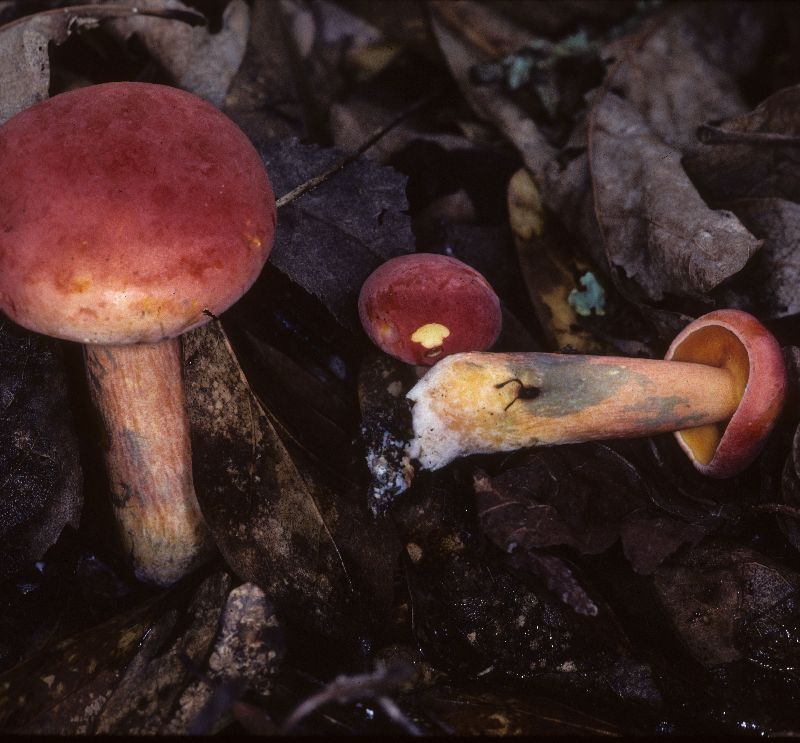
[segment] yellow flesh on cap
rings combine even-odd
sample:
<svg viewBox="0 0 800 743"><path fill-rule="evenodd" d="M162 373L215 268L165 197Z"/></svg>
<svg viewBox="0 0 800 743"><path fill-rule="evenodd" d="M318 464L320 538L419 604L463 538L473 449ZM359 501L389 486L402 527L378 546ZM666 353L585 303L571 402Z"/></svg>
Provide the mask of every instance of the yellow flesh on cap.
<svg viewBox="0 0 800 743"><path fill-rule="evenodd" d="M430 350L436 348L442 345L443 340L449 336L450 332L448 328L438 323L429 323L418 328L411 336L412 341L420 344L425 348Z"/></svg>

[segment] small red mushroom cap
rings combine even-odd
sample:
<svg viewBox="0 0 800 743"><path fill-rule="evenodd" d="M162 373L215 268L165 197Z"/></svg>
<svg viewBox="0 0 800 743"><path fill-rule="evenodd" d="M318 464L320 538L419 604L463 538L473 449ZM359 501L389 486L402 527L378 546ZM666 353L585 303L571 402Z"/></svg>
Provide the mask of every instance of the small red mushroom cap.
<svg viewBox="0 0 800 743"><path fill-rule="evenodd" d="M492 346L500 333L502 319L499 299L490 285L480 273L457 259L437 254L415 253L390 259L370 275L362 287L359 298L359 315L365 331L372 341L385 352L407 363L429 365L450 354L467 351L482 351Z"/></svg>
<svg viewBox="0 0 800 743"><path fill-rule="evenodd" d="M676 438L697 469L704 474L719 478L730 477L742 471L758 456L782 409L787 391L787 377L779 344L772 334L753 316L739 310L718 310L705 315L692 322L675 338L666 355L667 360L702 363L729 370L742 399L729 421L676 432Z"/></svg>
<svg viewBox="0 0 800 743"><path fill-rule="evenodd" d="M85 343L119 344L154 341L176 336L207 321L207 312L219 314L239 298L256 279L271 249L276 218L274 196L260 157L243 132L216 108L196 96L168 86L123 82L92 86L64 93L26 109L0 127L0 309L18 323L36 332Z"/></svg>

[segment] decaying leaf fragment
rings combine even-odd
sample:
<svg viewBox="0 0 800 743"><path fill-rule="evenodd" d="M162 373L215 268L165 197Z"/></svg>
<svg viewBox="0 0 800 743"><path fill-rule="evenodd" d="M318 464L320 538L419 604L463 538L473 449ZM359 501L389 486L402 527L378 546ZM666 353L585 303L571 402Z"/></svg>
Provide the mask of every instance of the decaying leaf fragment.
<svg viewBox="0 0 800 743"><path fill-rule="evenodd" d="M203 663L216 633L221 610L230 587L230 576L219 571L206 579L198 589L186 608L185 627L178 623L179 616L176 611L168 611L159 616L150 630L143 638L137 654L126 667L113 692L105 702L95 724L95 732L107 734L155 734L171 719L175 708L186 686L190 683L192 670Z"/></svg>
<svg viewBox="0 0 800 743"><path fill-rule="evenodd" d="M232 709L238 697L246 693L264 696L269 694L274 673L283 657L284 643L281 631L270 602L262 590L253 584L245 583L231 590L222 612L219 631L207 662L207 671L204 677L190 684L177 701L173 717L160 731L166 734L209 734L219 730L230 721Z"/></svg>
<svg viewBox="0 0 800 743"><path fill-rule="evenodd" d="M61 355L55 343L50 339L27 333L0 317L0 580L12 576L27 562L40 558L57 539L66 524L77 527L83 502L82 481L77 438L67 396L67 380Z"/></svg>
<svg viewBox="0 0 800 743"><path fill-rule="evenodd" d="M545 170L556 154L556 150L547 140L532 119L514 102L502 93L489 88L474 86L470 78L470 71L475 65L488 60L490 55L515 50L528 36L511 31L508 24L500 23L490 8L484 8L475 3L461 3L471 5L483 20L479 31L459 21L459 13L455 3L441 2L432 5L431 27L452 74L455 78L464 97L481 117L492 121L515 146L538 183ZM492 37L489 46L481 44L482 34L488 31L497 35Z"/></svg>
<svg viewBox="0 0 800 743"><path fill-rule="evenodd" d="M591 266L570 252L559 240L553 229L550 218L546 215L538 187L528 171L523 168L513 176L508 185L508 202L509 218L522 274L538 319L555 351L593 354L607 352L608 348L580 325L580 319L569 297L580 288L575 276L584 276L591 271Z"/></svg>
<svg viewBox="0 0 800 743"><path fill-rule="evenodd" d="M671 618L678 636L694 657L706 668L712 669L746 659L788 673L790 678L798 662L800 642L798 632L800 575L747 547L733 545L721 540L712 540L686 551L656 570L654 584L664 608Z"/></svg>

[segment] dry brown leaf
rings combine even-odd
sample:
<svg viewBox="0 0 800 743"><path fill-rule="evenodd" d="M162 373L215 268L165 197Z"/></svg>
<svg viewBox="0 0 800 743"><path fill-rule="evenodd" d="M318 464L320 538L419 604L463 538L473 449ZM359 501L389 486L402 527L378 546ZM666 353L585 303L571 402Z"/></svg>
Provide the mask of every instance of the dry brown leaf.
<svg viewBox="0 0 800 743"><path fill-rule="evenodd" d="M161 23L150 18L130 17L111 24L112 33L126 41L134 35L138 37L152 56L168 73L176 86L202 97L219 107L223 104L228 89L244 57L249 29L249 7L243 0L232 0L224 9L221 29L212 35L206 27L192 28L185 25ZM140 0L136 5L145 10L187 11L190 7L177 0ZM126 4L129 0L105 0L109 5Z"/></svg>
<svg viewBox="0 0 800 743"><path fill-rule="evenodd" d="M546 140L534 122L524 111L501 92L490 87L474 86L470 80L470 69L475 65L486 61L487 57L452 30L440 17L441 11L447 12L448 3L432 6L431 25L438 43L450 69L462 93L475 112L482 118L492 122L517 149L537 183L542 178L549 162L555 157L556 151ZM501 43L495 39L492 46L496 47ZM513 46L517 38L508 43ZM485 25L481 30L486 31Z"/></svg>
<svg viewBox="0 0 800 743"><path fill-rule="evenodd" d="M250 9L250 26L245 53L241 64L228 89L223 109L245 132L252 141L259 142L274 138L295 136L302 137L305 133L303 114L295 84L294 76L288 72L291 68L290 53L274 3L256 2Z"/></svg>
<svg viewBox="0 0 800 743"><path fill-rule="evenodd" d="M121 18L140 13L133 4L120 0L120 7L113 7L97 4L78 6L44 12L21 18L0 28L0 124L31 105L47 98L50 79L48 48L49 43L60 45L81 28L91 28L108 19ZM140 20L168 26L182 26L173 19L174 14L164 12L163 3L159 3L152 11L140 11L144 14L163 16L159 18ZM184 13L177 17L183 20L201 21L202 17L182 5Z"/></svg>
<svg viewBox="0 0 800 743"><path fill-rule="evenodd" d="M798 140L800 136L800 86L793 86L781 90L766 99L753 110L721 122L707 123L699 131L701 144L697 142L685 161L686 168L703 192L713 200L722 202L745 198L784 198L800 202L800 176Z"/></svg>
<svg viewBox="0 0 800 743"><path fill-rule="evenodd" d="M347 101L334 103L330 112L330 125L335 146L347 151L354 151L379 129L388 123L397 115L398 111L391 111L365 99L355 98ZM471 147L471 142L465 137L447 133L434 133L418 130L408 123L402 123L392 129L365 153L366 157L385 162L393 155L412 142L418 140L434 142L448 150Z"/></svg>
<svg viewBox="0 0 800 743"><path fill-rule="evenodd" d="M768 98L752 111L724 121L704 125L699 132L701 141L684 160L684 166L708 202L732 210L753 234L764 241L763 247L743 271L720 296L723 304L739 307L766 317L778 318L800 313L800 298L797 287L800 276L800 192L798 145L800 141L800 87L794 86L779 91Z"/></svg>
<svg viewBox="0 0 800 743"><path fill-rule="evenodd" d="M633 281L637 290L649 301L659 301L667 294L700 298L742 269L760 244L730 211L709 209L689 180L680 164L680 153L655 134L639 111L624 99L604 90L595 101L592 110L589 154L597 220L601 226L607 258L621 278Z"/></svg>
<svg viewBox="0 0 800 743"><path fill-rule="evenodd" d="M696 141L696 127L709 120L729 117L746 109L736 79L756 63L764 35L764 24L759 9L742 3L726 5L689 5L668 7L639 30L614 41L604 47L602 54L607 63L614 62L607 76L606 87L625 100L641 114L653 134L674 149L682 150L692 147Z"/></svg>

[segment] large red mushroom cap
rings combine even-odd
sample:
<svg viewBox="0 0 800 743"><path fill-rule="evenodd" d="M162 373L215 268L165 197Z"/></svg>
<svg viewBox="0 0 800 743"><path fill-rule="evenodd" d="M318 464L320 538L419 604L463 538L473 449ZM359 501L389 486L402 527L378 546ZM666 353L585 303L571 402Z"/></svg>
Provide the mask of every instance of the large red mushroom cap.
<svg viewBox="0 0 800 743"><path fill-rule="evenodd" d="M431 365L450 354L467 351L482 351L494 344L501 330L502 317L499 299L490 285L479 272L457 259L437 254L415 253L390 259L372 273L361 288L359 299L359 313L362 325L371 340L385 352L408 363Z"/></svg>
<svg viewBox="0 0 800 743"><path fill-rule="evenodd" d="M676 438L697 469L704 474L719 478L730 477L745 469L758 455L783 406L787 390L787 377L779 344L772 334L750 314L730 309L711 312L690 323L674 340L665 356L667 360L699 363L726 369L732 376L741 398L738 406L729 421L675 432Z"/></svg>
<svg viewBox="0 0 800 743"><path fill-rule="evenodd" d="M255 281L272 247L276 217L274 196L259 155L244 134L217 109L193 95L167 86L125 82L99 85L64 93L21 112L0 127L0 308L17 323L44 334L85 343L123 344L172 338L207 321L205 310L218 315L237 300Z"/></svg>

